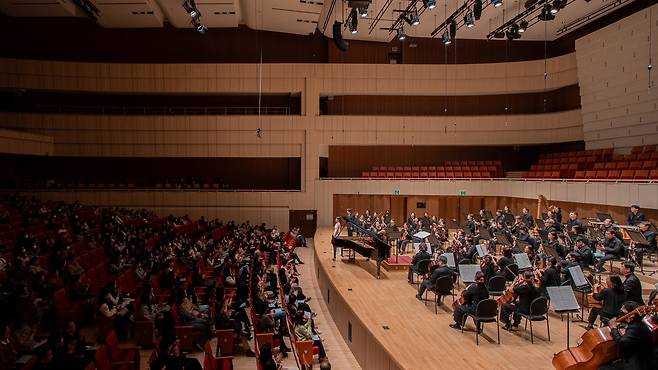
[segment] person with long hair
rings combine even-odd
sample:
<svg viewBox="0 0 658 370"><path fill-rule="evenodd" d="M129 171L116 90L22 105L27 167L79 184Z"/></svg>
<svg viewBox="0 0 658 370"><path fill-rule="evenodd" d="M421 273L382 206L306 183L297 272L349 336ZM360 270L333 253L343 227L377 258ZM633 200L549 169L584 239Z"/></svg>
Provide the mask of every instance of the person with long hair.
<svg viewBox="0 0 658 370"><path fill-rule="evenodd" d="M597 317L600 317L602 325L606 326L612 318L617 317L620 309L625 300L624 288L621 278L615 274L613 275L609 275L606 281L606 287L599 291L593 293L593 299L604 302L601 308L596 307L592 307L589 314L587 330L592 329Z"/></svg>

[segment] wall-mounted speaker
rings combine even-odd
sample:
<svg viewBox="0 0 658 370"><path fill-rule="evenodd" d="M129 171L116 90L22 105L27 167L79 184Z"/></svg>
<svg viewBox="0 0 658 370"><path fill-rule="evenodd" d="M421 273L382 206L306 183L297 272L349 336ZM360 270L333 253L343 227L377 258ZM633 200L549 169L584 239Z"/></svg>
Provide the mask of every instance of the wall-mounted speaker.
<svg viewBox="0 0 658 370"><path fill-rule="evenodd" d="M342 22L335 21L333 25L333 40L338 49L342 50L343 51L347 51L348 49L349 43L345 40L343 39L342 34Z"/></svg>

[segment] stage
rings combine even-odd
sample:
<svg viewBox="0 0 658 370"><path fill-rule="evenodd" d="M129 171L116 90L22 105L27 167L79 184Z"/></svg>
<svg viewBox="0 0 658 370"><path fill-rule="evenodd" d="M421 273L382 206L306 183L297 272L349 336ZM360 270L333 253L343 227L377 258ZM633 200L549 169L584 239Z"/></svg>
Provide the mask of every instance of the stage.
<svg viewBox="0 0 658 370"><path fill-rule="evenodd" d="M482 369L519 369L523 368L552 369L551 361L554 353L566 348L566 320L562 322L559 315L551 313L550 318L551 342L547 341L546 322L533 323L535 344L530 343L530 332L523 329L524 320L517 332L500 331L501 345L496 343L496 327L494 323L484 325L484 336L480 338L480 345L476 347L473 321L469 320L463 333L448 326L452 321L452 298L446 297L444 306L440 307L436 315L434 309L433 294L429 294L425 305L414 297L417 289L408 284L406 270L381 270L381 280L375 279L376 263L357 255L356 262L348 262L346 258L332 261L331 228L320 228L315 235L314 242L318 281L323 297L340 332L363 369L440 369L459 368ZM571 322L571 347L576 346L578 338L585 332L583 322Z"/></svg>

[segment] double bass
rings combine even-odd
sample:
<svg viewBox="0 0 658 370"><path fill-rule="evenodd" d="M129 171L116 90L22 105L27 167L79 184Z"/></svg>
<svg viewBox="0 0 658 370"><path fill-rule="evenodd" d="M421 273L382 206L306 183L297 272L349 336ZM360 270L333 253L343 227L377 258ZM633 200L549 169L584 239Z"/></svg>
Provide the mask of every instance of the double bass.
<svg viewBox="0 0 658 370"><path fill-rule="evenodd" d="M576 347L572 347L561 351L554 355L552 363L556 370L596 370L602 365L610 362L616 360L619 356L618 346L612 336L610 327L606 326L588 330L581 337L581 343ZM615 320L618 322L624 322L636 315L644 316L656 312L656 306L641 306ZM651 331L654 342L658 339L658 327L648 315L643 320L648 326Z"/></svg>

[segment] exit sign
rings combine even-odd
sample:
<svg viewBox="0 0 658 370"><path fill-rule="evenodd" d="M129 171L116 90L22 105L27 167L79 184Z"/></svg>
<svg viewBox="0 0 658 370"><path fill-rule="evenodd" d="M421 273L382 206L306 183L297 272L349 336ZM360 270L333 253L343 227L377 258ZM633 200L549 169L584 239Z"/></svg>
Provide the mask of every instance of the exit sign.
<svg viewBox="0 0 658 370"><path fill-rule="evenodd" d="M465 190L460 190L459 192L459 196L466 196L466 194L467 194Z"/></svg>
<svg viewBox="0 0 658 370"><path fill-rule="evenodd" d="M400 190L398 189L394 189L393 191L393 195L399 196L400 194Z"/></svg>

